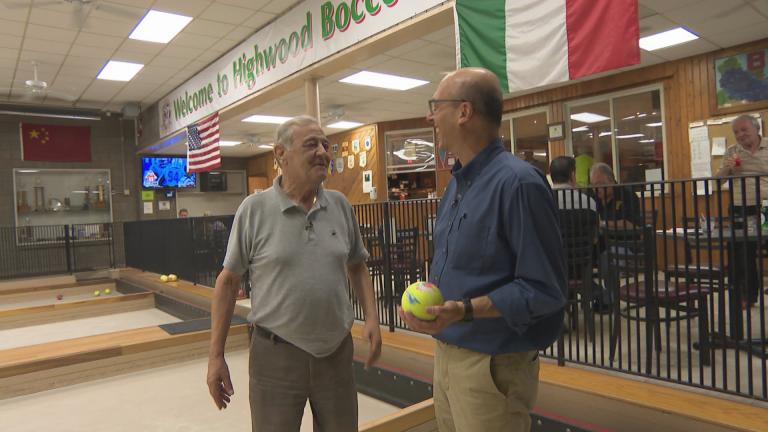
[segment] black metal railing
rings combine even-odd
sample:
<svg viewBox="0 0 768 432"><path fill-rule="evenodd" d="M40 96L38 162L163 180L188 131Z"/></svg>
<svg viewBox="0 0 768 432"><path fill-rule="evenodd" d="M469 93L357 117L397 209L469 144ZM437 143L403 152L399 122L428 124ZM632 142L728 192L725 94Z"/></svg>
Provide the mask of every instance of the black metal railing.
<svg viewBox="0 0 768 432"><path fill-rule="evenodd" d="M112 268L121 264L120 259L122 247L122 235L117 240L114 235L115 224L107 223L12 227L0 227L0 279L9 279L88 271Z"/></svg>

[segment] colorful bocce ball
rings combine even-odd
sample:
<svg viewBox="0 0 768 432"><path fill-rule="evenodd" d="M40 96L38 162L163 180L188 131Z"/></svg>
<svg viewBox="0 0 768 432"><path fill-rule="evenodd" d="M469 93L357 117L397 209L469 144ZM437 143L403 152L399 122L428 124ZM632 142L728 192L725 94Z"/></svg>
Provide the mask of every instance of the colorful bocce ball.
<svg viewBox="0 0 768 432"><path fill-rule="evenodd" d="M434 320L436 316L426 313L427 307L432 306L442 305L444 302L443 296L437 286L431 283L419 281L409 285L403 294L401 301L401 307L406 312L410 312L416 317L422 320Z"/></svg>

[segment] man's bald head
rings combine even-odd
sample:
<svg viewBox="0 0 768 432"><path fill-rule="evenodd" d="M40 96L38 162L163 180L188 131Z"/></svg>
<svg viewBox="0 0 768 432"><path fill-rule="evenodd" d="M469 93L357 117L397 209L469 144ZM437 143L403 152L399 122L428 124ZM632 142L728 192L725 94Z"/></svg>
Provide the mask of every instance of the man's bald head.
<svg viewBox="0 0 768 432"><path fill-rule="evenodd" d="M464 68L453 72L443 79L444 84L449 85L452 91L454 97L470 102L476 114L484 119L490 124L497 127L501 124L503 97L500 83L497 76L488 70L483 68Z"/></svg>

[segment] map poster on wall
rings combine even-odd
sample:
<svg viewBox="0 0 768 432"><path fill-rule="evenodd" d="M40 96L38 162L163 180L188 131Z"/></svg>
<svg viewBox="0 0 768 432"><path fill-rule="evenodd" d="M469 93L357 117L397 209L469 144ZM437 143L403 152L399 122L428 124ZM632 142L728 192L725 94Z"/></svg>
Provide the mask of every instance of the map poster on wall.
<svg viewBox="0 0 768 432"><path fill-rule="evenodd" d="M753 51L715 59L715 76L716 108L718 112L723 113L768 107L768 49Z"/></svg>

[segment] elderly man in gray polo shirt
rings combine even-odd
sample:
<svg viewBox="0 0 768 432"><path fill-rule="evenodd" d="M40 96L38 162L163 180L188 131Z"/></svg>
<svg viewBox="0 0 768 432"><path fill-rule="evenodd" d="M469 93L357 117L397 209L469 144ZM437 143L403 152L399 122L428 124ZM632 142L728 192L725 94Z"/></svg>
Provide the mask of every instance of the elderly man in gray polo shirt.
<svg viewBox="0 0 768 432"><path fill-rule="evenodd" d="M330 161L328 141L318 123L311 117L302 116L287 121L277 129L274 153L283 173L266 192L246 197L236 213L222 270L216 281L212 306L212 330L207 381L212 398L219 409L226 408L234 392L224 354L225 341L242 275L248 270L252 289L249 321L254 325L249 362L252 431L299 431L305 404L309 399L316 431L357 431L357 396L353 376L353 346L350 333L353 320L353 311L347 294L348 280L366 315L363 334L370 344L366 367L375 362L380 355L381 339L371 280L365 262L367 255L351 205L341 193L322 188Z"/></svg>

